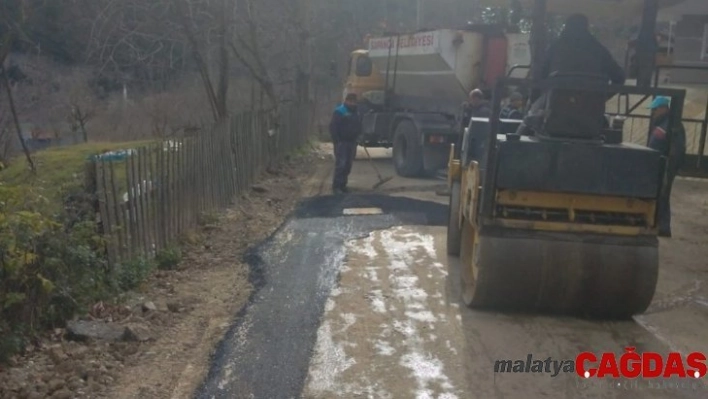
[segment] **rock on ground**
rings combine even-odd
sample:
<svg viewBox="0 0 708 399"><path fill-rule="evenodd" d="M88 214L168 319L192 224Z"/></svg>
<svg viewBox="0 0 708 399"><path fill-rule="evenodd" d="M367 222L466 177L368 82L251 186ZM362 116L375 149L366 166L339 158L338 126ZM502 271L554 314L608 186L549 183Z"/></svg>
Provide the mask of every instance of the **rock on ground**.
<svg viewBox="0 0 708 399"><path fill-rule="evenodd" d="M101 321L87 321L79 320L77 321L70 321L67 325L67 337L70 339L79 341L94 340L103 340L114 341L123 339L124 332L124 328L114 324Z"/></svg>
<svg viewBox="0 0 708 399"><path fill-rule="evenodd" d="M147 326L143 324L132 323L125 327L124 338L126 341L139 342L146 342L152 339L151 332Z"/></svg>

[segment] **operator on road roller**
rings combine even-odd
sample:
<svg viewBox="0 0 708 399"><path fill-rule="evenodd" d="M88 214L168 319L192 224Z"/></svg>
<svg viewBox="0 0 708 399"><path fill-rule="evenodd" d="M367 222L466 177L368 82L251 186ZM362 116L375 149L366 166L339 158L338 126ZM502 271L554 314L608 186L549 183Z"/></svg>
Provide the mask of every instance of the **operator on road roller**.
<svg viewBox="0 0 708 399"><path fill-rule="evenodd" d="M593 36L589 29L589 21L586 15L580 14L573 14L567 18L564 28L558 39L547 50L541 70L541 79L552 78L554 74L578 74L604 76L614 85L624 85L626 77L623 69L614 59L609 50ZM533 134L529 129L537 130L546 101L546 93L543 93L531 106L528 112L529 120L524 122L520 127L518 133L524 135Z"/></svg>

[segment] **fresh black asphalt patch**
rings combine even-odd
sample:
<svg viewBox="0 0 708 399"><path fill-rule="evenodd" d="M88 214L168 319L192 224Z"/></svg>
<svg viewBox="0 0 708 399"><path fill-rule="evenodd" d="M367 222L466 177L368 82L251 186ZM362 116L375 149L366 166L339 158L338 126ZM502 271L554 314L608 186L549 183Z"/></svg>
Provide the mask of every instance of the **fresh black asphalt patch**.
<svg viewBox="0 0 708 399"><path fill-rule="evenodd" d="M395 216L400 225L424 225L445 226L447 222L447 206L432 202L418 200L406 197L397 197L385 195L372 194L370 195L350 195L317 197L305 200L294 211L293 217L300 219L307 218L331 218L341 216L344 209L353 208L379 208L386 214Z"/></svg>
<svg viewBox="0 0 708 399"><path fill-rule="evenodd" d="M200 399L237 398L272 399L299 398L304 385L326 300L337 284L340 267L346 255L345 242L352 239L364 237L373 231L400 225L445 225L447 220L447 206L403 197L393 197L382 195L345 195L318 197L303 201L284 224L267 240L247 253L246 259L251 269L251 281L255 288L247 305L236 317L235 322L217 348L207 377L195 396ZM342 216L344 208L382 208L383 215Z"/></svg>

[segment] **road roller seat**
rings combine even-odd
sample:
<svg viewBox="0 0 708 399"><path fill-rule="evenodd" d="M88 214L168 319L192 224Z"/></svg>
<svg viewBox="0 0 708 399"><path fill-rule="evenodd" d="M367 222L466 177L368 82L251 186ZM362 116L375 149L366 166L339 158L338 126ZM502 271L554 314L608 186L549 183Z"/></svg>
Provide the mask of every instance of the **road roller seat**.
<svg viewBox="0 0 708 399"><path fill-rule="evenodd" d="M599 140L608 124L605 114L607 91L593 91L559 88L551 88L546 94L542 128L539 136L548 138L586 140L594 141ZM563 80L609 86L607 79L603 76L582 74L551 74L553 80Z"/></svg>

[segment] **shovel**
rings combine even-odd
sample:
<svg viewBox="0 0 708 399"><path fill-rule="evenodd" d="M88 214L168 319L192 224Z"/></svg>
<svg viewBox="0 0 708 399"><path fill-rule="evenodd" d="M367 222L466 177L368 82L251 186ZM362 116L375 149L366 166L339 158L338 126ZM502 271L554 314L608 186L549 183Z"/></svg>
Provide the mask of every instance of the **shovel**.
<svg viewBox="0 0 708 399"><path fill-rule="evenodd" d="M371 189L375 189L393 179L393 176L383 178L381 174L373 161L373 160L368 151L367 147L363 147L367 156L368 159L372 167L376 173L379 180Z"/></svg>

